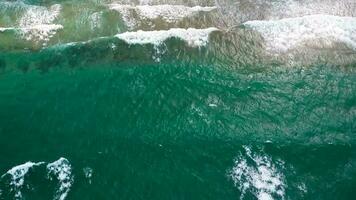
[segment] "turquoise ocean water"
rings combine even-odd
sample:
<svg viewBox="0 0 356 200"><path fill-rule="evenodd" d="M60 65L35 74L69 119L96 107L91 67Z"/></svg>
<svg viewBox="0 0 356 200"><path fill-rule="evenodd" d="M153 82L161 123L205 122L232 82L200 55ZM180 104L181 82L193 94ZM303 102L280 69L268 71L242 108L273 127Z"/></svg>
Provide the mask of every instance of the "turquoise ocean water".
<svg viewBox="0 0 356 200"><path fill-rule="evenodd" d="M79 199L294 199L353 199L356 194L356 5L352 0L336 2L326 0L310 1L281 0L277 1L227 0L206 1L190 0L125 1L85 0L21 0L7 1L1 0L0 7L0 200L21 199L31 200L52 199L64 200Z"/></svg>

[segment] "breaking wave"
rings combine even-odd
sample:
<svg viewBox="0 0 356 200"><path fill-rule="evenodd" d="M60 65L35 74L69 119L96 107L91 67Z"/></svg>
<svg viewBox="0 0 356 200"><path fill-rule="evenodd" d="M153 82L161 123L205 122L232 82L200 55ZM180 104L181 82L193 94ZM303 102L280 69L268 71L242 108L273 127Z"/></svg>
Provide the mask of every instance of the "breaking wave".
<svg viewBox="0 0 356 200"><path fill-rule="evenodd" d="M289 18L273 21L249 21L244 23L245 26L259 32L266 42L268 50L275 52L286 52L292 49L304 46L322 48L333 47L337 43L342 43L351 49L356 50L356 18L352 17L343 17L328 15L312 15L308 16L293 18Z"/></svg>
<svg viewBox="0 0 356 200"><path fill-rule="evenodd" d="M0 181L0 186L3 186L5 188L0 188L0 197L6 198L17 199L21 200L27 198L23 195L23 191L26 190L31 189L31 184L27 182L32 176L36 176L36 174L41 174L42 170L46 170L47 175L41 177L50 181L56 181L58 186L56 190L55 188L54 200L65 200L69 192L74 181L74 177L72 173L71 163L65 158L61 158L56 161L47 164L46 169L44 169L45 162L32 162L30 161L12 168L2 175Z"/></svg>
<svg viewBox="0 0 356 200"><path fill-rule="evenodd" d="M173 28L175 29L156 31L148 31L128 32L116 35L120 39L130 44L148 44L159 45L169 38L178 38L186 42L189 46L194 47L204 46L208 43L209 39L209 33L219 30L216 28L199 29L191 28L187 29Z"/></svg>
<svg viewBox="0 0 356 200"><path fill-rule="evenodd" d="M64 158L60 158L60 159L54 162L47 165L48 174L48 178L51 180L55 179L54 178L58 180L58 188L54 197L54 199L59 200L63 200L66 198L69 191L74 181L74 178L72 174L72 170L71 165L68 160Z"/></svg>
<svg viewBox="0 0 356 200"><path fill-rule="evenodd" d="M14 193L14 199L22 199L22 195L21 191L23 187L25 182L25 178L28 172L34 167L44 164L44 162L40 162L36 163L32 162L26 162L26 163L16 166L7 171L4 175L1 176L1 180L6 179L4 178L9 177L9 181L10 191ZM0 192L0 196L1 198L1 194Z"/></svg>

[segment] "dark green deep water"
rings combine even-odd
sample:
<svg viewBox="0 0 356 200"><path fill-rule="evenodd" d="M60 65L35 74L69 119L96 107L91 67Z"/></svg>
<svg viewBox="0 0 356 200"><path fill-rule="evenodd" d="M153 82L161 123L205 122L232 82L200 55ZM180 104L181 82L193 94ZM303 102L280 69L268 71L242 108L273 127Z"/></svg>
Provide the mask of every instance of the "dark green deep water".
<svg viewBox="0 0 356 200"><path fill-rule="evenodd" d="M270 199L261 197L265 194L274 199L353 199L356 194L356 66L354 61L346 65L330 64L324 61L288 66L280 62L244 61L244 55L223 55L216 52L216 43L224 41L216 35L210 46L199 49L192 49L179 40L168 40L167 45L168 52L158 63L152 60L152 45L128 45L113 39L75 46L57 46L36 50L4 50L0 52L0 174L6 174L0 178L0 199L61 199L55 196L61 182L55 178L49 179L45 165L64 157L70 164L72 181L66 199ZM47 163L31 168L24 178L24 184L15 190L5 172L13 167L30 161ZM110 50L111 42L116 43L118 50ZM14 195L20 189L21 197ZM251 55L245 51L246 57Z"/></svg>

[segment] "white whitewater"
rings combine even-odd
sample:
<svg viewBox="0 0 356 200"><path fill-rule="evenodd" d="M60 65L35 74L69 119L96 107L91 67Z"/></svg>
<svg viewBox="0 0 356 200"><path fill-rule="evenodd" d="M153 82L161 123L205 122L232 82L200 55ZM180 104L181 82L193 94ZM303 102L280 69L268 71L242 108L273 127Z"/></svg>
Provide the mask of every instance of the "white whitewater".
<svg viewBox="0 0 356 200"><path fill-rule="evenodd" d="M261 154L255 154L251 152L250 148L245 146L244 148L247 155L239 155L235 161L235 165L231 171L229 175L232 179L234 183L238 188L241 192L240 200L245 198L246 193L250 193L260 200L273 200L276 196L279 199L285 199L285 190L287 187L284 176L282 172L278 171L279 168L283 167L284 163L281 161L273 162L271 158L266 155ZM281 166L278 166L274 163L280 163Z"/></svg>
<svg viewBox="0 0 356 200"><path fill-rule="evenodd" d="M123 40L129 44L152 44L158 46L166 40L170 38L178 38L186 42L189 46L194 47L199 47L207 45L209 40L209 34L219 29L212 27L211 28L203 29L188 28L188 29L177 28L173 28L168 30L152 31L147 31L127 32L116 35L119 39Z"/></svg>
<svg viewBox="0 0 356 200"><path fill-rule="evenodd" d="M42 41L47 42L56 34L58 30L63 29L63 25L53 24L42 24L38 25L35 25L27 27L18 27L20 28L14 27L10 27L4 28L0 27L0 32L13 31L17 31L20 36L26 40L31 41Z"/></svg>
<svg viewBox="0 0 356 200"><path fill-rule="evenodd" d="M59 29L63 29L63 25L55 24L53 23L55 19L59 16L61 8L60 4L55 4L48 8L40 6L27 6L26 10L17 23L16 27L0 27L0 32L4 32L9 30L13 30L17 32L22 38L29 41L42 42L47 42L56 34Z"/></svg>
<svg viewBox="0 0 356 200"><path fill-rule="evenodd" d="M331 47L336 43L342 43L346 45L351 49L356 50L356 17L344 17L329 15L310 15L301 17L280 19L281 20L259 21L249 21L244 23L245 26L259 32L265 40L267 49L271 51L283 53L300 46L311 46L320 48Z"/></svg>
<svg viewBox="0 0 356 200"><path fill-rule="evenodd" d="M53 175L59 181L58 188L54 197L55 200L63 200L66 198L69 191L74 181L74 178L72 174L72 170L71 165L68 160L64 158L60 158L60 159L54 162L47 165L48 175L49 179L52 179Z"/></svg>
<svg viewBox="0 0 356 200"><path fill-rule="evenodd" d="M12 188L12 191L16 192L14 198L17 199L21 199L22 197L21 188L22 190L25 181L25 177L29 171L31 169L36 166L38 166L44 164L44 162L40 162L36 163L32 162L26 162L26 163L16 166L7 171L5 174L1 176L1 179L8 175L11 177L11 182L9 183Z"/></svg>
<svg viewBox="0 0 356 200"><path fill-rule="evenodd" d="M65 158L61 158L51 163L48 163L46 167L47 173L47 177L42 177L51 180L58 181L58 185L54 197L55 200L65 200L69 192L74 181L74 177L72 173L71 163ZM10 192L14 192L14 199L23 199L22 190L24 186L29 187L31 186L25 185L26 181L26 176L30 176L29 171L34 168L45 164L45 162L32 162L30 161L23 164L14 167L9 170L1 176L1 181L9 181ZM0 198L1 196L1 189L0 191Z"/></svg>
<svg viewBox="0 0 356 200"><path fill-rule="evenodd" d="M356 12L356 5L354 0L344 0L340 1L330 0L281 0L279 1L274 1L270 2L271 7L272 6L270 14L271 16L268 17L268 19L274 19L274 20L283 18L300 17L308 15L322 14L338 16L355 16Z"/></svg>
<svg viewBox="0 0 356 200"><path fill-rule="evenodd" d="M116 37L124 41L129 44L138 44L142 45L146 44L150 44L154 45L155 54L151 57L157 62L159 62L161 55L166 52L159 48L167 39L172 38L177 38L185 42L188 46L193 47L201 47L207 45L209 41L209 34L219 29L212 27L205 29L200 29L190 28L186 29L178 28L173 28L168 30L150 31L142 31L142 30L135 32L127 32L115 35Z"/></svg>
<svg viewBox="0 0 356 200"><path fill-rule="evenodd" d="M55 4L48 9L44 7L36 6L32 7L24 14L20 20L19 25L21 31L21 36L27 40L43 41L47 42L55 35L58 30L64 27L62 25L52 24L55 19L59 16L61 8L60 4Z"/></svg>
<svg viewBox="0 0 356 200"><path fill-rule="evenodd" d="M216 9L216 7L204 7L198 6L190 7L182 5L141 5L135 6L129 5L113 4L109 4L110 9L118 11L122 15L123 19L127 26L131 29L135 27L139 22L137 21L147 20L162 19L168 23L173 23L178 22L182 20L187 17L191 17L200 13L201 12L208 12L212 11Z"/></svg>
<svg viewBox="0 0 356 200"><path fill-rule="evenodd" d="M58 17L60 13L61 7L59 4L55 4L48 8L40 6L31 6L22 16L19 22L19 26L22 27L29 27L34 25L51 24Z"/></svg>

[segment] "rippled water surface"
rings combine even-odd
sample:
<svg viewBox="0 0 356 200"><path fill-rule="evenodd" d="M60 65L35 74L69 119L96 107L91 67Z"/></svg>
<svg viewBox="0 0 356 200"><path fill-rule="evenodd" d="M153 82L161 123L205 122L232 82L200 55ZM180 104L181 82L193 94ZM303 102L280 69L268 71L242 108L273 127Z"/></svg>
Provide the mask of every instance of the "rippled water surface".
<svg viewBox="0 0 356 200"><path fill-rule="evenodd" d="M325 0L257 0L75 0L2 0L0 4L0 200L45 199L65 200L78 199L254 199L262 200L279 199L353 199L356 193L356 3L352 0L337 1Z"/></svg>

